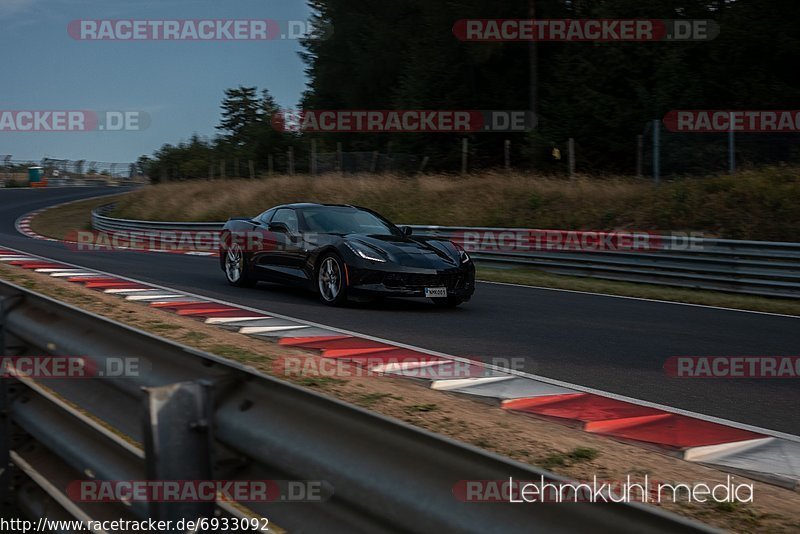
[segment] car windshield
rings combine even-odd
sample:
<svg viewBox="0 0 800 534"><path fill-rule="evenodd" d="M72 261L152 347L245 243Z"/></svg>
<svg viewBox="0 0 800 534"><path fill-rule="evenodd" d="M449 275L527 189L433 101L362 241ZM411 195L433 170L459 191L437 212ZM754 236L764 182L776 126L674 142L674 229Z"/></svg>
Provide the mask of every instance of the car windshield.
<svg viewBox="0 0 800 534"><path fill-rule="evenodd" d="M341 234L393 235L398 235L398 230L393 226L370 212L351 208L319 207L321 208L311 208L303 210L303 214L308 231L320 233Z"/></svg>

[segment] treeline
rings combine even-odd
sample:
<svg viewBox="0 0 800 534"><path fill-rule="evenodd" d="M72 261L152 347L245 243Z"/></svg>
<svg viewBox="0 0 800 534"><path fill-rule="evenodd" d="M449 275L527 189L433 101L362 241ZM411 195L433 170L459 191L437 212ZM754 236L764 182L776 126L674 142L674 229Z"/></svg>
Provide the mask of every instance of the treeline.
<svg viewBox="0 0 800 534"><path fill-rule="evenodd" d="M553 167L552 147L564 149L567 138L574 138L582 172L632 173L635 167L637 134L649 135L647 124L674 109L800 109L800 74L795 64L800 55L800 3L795 0L493 0L394 0L309 0L318 22L335 28L329 39L304 42L309 82L300 106L305 109L530 109L530 45L526 43L471 43L459 41L451 31L456 20L472 18L528 18L533 5L536 18L605 19L713 19L721 29L714 41L619 43L540 42L536 44L539 125L534 132L512 134L470 134L470 168L502 166L504 140L510 139L515 167L545 169ZM196 177L209 175L206 161L237 157L254 161L263 169L269 152L280 158L290 145L306 152L311 135L281 134L271 127L269 117L276 107L266 91L257 96L255 88L241 88L227 91L218 138L210 141L193 140L177 147L166 146L156 153L152 165L168 176ZM390 151L430 157L430 169L450 171L460 168L460 134L337 134L313 134L320 149L332 151L341 142L344 151ZM701 170L711 151L725 147L724 134L677 134L681 139L666 139L665 159L696 160ZM744 153L749 161L782 161L797 157L797 138L777 137Z"/></svg>

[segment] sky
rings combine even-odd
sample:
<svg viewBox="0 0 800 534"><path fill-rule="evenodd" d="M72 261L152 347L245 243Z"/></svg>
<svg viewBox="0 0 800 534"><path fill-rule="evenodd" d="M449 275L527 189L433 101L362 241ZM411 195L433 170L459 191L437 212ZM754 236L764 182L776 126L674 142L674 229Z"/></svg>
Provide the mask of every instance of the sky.
<svg viewBox="0 0 800 534"><path fill-rule="evenodd" d="M73 39L68 32L68 25L74 20L125 19L147 20L202 19L269 19L277 21L307 20L311 13L304 0L0 0L0 50L4 51L0 75L0 111L77 110L146 112L151 120L148 127L140 131L34 132L0 131L0 155L12 155L14 160L66 159L109 162L132 162L142 155L149 155L166 143L176 144L195 134L213 138L220 118L220 105L226 89L242 85L268 89L281 107L296 108L306 83L303 64L298 54L301 48L297 40L239 41L106 41Z"/></svg>

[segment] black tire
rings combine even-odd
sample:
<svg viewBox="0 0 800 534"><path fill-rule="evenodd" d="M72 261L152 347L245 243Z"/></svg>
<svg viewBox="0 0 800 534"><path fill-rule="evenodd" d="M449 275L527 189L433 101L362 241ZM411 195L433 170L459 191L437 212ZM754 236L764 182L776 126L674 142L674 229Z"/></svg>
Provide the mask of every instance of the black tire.
<svg viewBox="0 0 800 534"><path fill-rule="evenodd" d="M233 243L226 249L221 251L222 256L221 260L227 281L231 285L238 287L254 287L257 282L250 273L246 254L237 243Z"/></svg>
<svg viewBox="0 0 800 534"><path fill-rule="evenodd" d="M464 298L451 296L450 297L438 298L431 298L435 306L443 308L454 308L458 306L464 302Z"/></svg>
<svg viewBox="0 0 800 534"><path fill-rule="evenodd" d="M343 260L336 253L327 253L320 260L316 273L316 288L320 299L324 304L332 306L343 306L347 301L347 289L345 267Z"/></svg>

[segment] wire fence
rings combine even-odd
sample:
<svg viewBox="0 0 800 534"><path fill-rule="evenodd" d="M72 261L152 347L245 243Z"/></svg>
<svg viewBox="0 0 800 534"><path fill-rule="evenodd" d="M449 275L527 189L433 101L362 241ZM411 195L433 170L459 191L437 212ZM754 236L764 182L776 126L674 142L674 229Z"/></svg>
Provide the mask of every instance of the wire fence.
<svg viewBox="0 0 800 534"><path fill-rule="evenodd" d="M413 174L437 170L436 159L425 154L399 153L390 151L343 151L339 143L336 151L317 149L317 142L312 139L290 147L251 157L225 157L210 153L196 158L172 158L144 163L115 163L45 158L38 162L15 160L10 156L1 156L0 182L5 186L27 184L29 167L42 167L42 176L49 185L78 185L82 182L141 183L196 179L245 178L253 179L274 175L349 173L390 173ZM619 164L622 175L633 175L658 182L663 178L682 176L704 176L769 165L800 165L800 133L678 133L667 130L659 119L647 123L639 135L632 135L626 156ZM454 140L448 152L451 160L458 162L461 174L494 170L530 172L569 177L581 174L592 174L593 164L598 155L582 148L590 144L583 138L568 138L545 142L506 139L491 146L492 157L487 159L486 148L469 137Z"/></svg>
<svg viewBox="0 0 800 534"><path fill-rule="evenodd" d="M646 123L640 135L632 135L623 161L619 162L620 174L655 180L685 176L705 176L770 165L800 165L800 133L677 133L666 130L659 119ZM187 162L159 163L152 177L157 181L209 178L255 178L272 175L344 173L397 173L410 174L435 171L436 166L427 155L373 151L317 151L313 140L287 150L275 152L257 160L241 158L192 160ZM593 174L593 162L599 155L583 149L585 139L569 138L545 142L506 141L495 144L491 167L486 165L485 146L479 146L468 136L453 143L450 158L458 161L461 174L496 170L529 172L568 177Z"/></svg>
<svg viewBox="0 0 800 534"><path fill-rule="evenodd" d="M653 121L645 126L640 139L641 145L637 175L657 180L662 177L717 174L770 165L800 165L800 133L793 132L777 133L687 133L678 133L669 131L662 126L659 121Z"/></svg>
<svg viewBox="0 0 800 534"><path fill-rule="evenodd" d="M49 186L90 185L106 183L110 185L144 183L148 181L145 170L133 163L121 163L45 158L39 161L13 159L12 155L0 155L0 186L11 187L29 185L30 168L39 168L40 180Z"/></svg>

